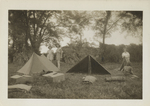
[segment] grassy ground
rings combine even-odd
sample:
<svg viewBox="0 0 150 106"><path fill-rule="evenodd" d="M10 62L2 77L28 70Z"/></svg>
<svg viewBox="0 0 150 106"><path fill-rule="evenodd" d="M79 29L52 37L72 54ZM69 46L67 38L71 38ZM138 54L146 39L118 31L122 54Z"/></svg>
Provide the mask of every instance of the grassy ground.
<svg viewBox="0 0 150 106"><path fill-rule="evenodd" d="M87 75L85 74L76 74L65 73L67 71L72 65L61 63L61 68L63 73L65 74L66 80L62 82L58 83L54 83L50 82L47 78L40 76L33 76L33 82L28 84L28 85L32 85L32 90L31 88L30 92L25 93L21 91L8 92L8 98L40 98L65 99L142 99L142 63L133 63L132 67L133 67L134 74L138 76L139 78L132 79L129 77L127 77L126 81L122 82L106 82L105 79L108 75L94 75L97 79L97 81L92 84L86 84L82 82L82 78ZM117 70L120 65L121 64L111 63L107 63L102 65L113 75L119 75L122 73L117 71ZM8 69L8 84L10 85L15 83L16 82L9 78L11 75L15 75L17 70L23 66L18 66L14 64L9 64Z"/></svg>

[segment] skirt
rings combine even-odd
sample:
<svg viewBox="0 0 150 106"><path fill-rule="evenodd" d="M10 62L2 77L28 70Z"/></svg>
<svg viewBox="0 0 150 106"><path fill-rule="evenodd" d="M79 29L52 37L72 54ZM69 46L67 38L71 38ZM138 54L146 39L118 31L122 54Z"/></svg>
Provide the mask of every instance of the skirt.
<svg viewBox="0 0 150 106"><path fill-rule="evenodd" d="M60 53L56 53L56 60L59 61L61 60L61 56Z"/></svg>

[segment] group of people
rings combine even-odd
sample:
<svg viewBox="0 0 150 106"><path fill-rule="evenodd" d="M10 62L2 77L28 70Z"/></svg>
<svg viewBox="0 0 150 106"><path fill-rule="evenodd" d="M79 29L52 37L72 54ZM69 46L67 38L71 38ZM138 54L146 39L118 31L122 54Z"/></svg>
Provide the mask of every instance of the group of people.
<svg viewBox="0 0 150 106"><path fill-rule="evenodd" d="M122 56L123 60L120 68L119 71L122 71L125 65L126 66L131 66L130 57L129 51L128 53L126 47L123 48L124 52L123 51ZM55 46L57 47L56 52L56 56L57 66L60 70L60 59L61 61L63 51L62 50L60 45L58 44ZM52 51L52 46L47 47L49 48L48 52L47 53L47 58L51 61L55 60L54 59L54 54L55 54L53 49Z"/></svg>
<svg viewBox="0 0 150 106"><path fill-rule="evenodd" d="M63 51L62 50L60 45L58 44L55 46L57 47L56 52L56 56L57 66L59 70L60 68L60 59L61 61ZM54 56L55 54L53 49L52 51L52 46L47 47L49 48L48 52L47 53L47 58L52 62L54 60Z"/></svg>

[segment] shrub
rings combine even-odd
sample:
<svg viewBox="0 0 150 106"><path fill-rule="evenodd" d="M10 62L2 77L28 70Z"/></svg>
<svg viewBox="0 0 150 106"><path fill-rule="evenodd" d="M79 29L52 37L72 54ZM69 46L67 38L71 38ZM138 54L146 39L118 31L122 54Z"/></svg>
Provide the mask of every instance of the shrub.
<svg viewBox="0 0 150 106"><path fill-rule="evenodd" d="M106 62L115 62L117 63L122 61L122 57L121 56L123 51L123 47L126 45L121 45L117 46L113 45L105 45L106 48L105 51L103 58L101 58L100 59L100 55L98 51L99 51L99 48L87 47L88 46L84 47L83 47L80 45L70 45L72 46L68 45L70 46L63 47L64 54L63 58L64 62L71 64L73 64L77 62L83 58L87 55L89 54L96 58L97 60L97 61L101 62L102 59ZM142 60L142 45L138 45L132 44L127 46L127 50L130 54L130 58L131 62L141 62Z"/></svg>

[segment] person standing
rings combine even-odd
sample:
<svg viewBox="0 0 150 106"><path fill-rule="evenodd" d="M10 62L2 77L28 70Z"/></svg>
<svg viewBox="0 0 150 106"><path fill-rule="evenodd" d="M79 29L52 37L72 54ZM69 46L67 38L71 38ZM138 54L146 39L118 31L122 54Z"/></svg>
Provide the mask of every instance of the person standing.
<svg viewBox="0 0 150 106"><path fill-rule="evenodd" d="M60 69L60 59L61 61L63 51L62 50L60 45L58 44L55 46L57 47L56 54L57 67Z"/></svg>
<svg viewBox="0 0 150 106"><path fill-rule="evenodd" d="M54 51L53 51L51 46L48 47L49 49L47 53L49 54L47 54L47 58L51 61L53 61L54 57Z"/></svg>
<svg viewBox="0 0 150 106"><path fill-rule="evenodd" d="M119 71L123 71L121 70L125 67L123 66L131 66L130 57L129 51L128 53L126 47L123 48L124 52L123 51L122 56L123 60L120 68Z"/></svg>

